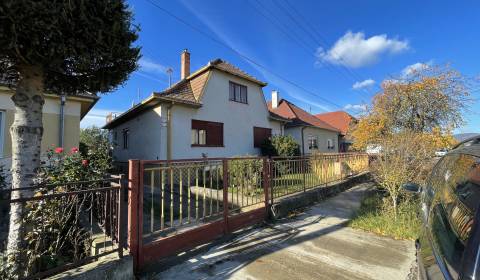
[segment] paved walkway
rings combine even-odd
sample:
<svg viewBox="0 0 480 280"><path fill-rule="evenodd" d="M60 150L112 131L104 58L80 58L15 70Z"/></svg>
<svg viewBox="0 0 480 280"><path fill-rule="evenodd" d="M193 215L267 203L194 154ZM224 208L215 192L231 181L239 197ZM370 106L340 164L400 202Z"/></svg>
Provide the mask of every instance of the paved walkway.
<svg viewBox="0 0 480 280"><path fill-rule="evenodd" d="M266 225L238 237L230 242L212 248L207 252L190 259L185 262L153 276L153 279L273 279L277 280L304 279L405 279L415 256L414 245L412 241L399 241L356 230L346 227L346 223L354 210L359 207L361 199L373 187L368 184L362 184L314 206L293 218L289 218L271 225Z"/></svg>

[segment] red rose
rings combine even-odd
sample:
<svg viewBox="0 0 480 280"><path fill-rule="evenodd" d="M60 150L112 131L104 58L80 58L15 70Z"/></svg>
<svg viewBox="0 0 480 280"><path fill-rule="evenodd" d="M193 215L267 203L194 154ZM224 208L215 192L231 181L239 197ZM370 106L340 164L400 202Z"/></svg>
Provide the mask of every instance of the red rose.
<svg viewBox="0 0 480 280"><path fill-rule="evenodd" d="M55 148L55 153L59 154L62 153L63 153L64 149L62 147L59 147Z"/></svg>
<svg viewBox="0 0 480 280"><path fill-rule="evenodd" d="M78 153L79 149L76 147L74 147L71 149L71 153Z"/></svg>
<svg viewBox="0 0 480 280"><path fill-rule="evenodd" d="M89 161L85 159L83 160L82 161L82 165L84 166L88 166L89 162Z"/></svg>

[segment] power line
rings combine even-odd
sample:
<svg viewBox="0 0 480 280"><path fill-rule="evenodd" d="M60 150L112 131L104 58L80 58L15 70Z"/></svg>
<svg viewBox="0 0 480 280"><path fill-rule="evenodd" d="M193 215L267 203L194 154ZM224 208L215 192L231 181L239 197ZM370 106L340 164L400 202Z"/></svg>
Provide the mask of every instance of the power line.
<svg viewBox="0 0 480 280"><path fill-rule="evenodd" d="M225 47L230 50L236 54L240 57L261 68L280 79L308 93L316 97L329 104L339 108L343 108L344 107L331 101L323 97L312 91L307 89L300 85L286 78L281 75L274 72L263 65L259 63L230 46L214 37L200 28L186 21L180 17L174 14L169 11L158 5L158 3L152 0L145 0L164 13L180 22L206 37L211 40Z"/></svg>
<svg viewBox="0 0 480 280"><path fill-rule="evenodd" d="M291 39L295 43L296 43L305 50L308 55L312 55L315 58L317 58L314 53L316 48L315 45L310 45L304 41L293 38L293 35L290 35L288 28L284 25L282 21L277 18L267 7L263 5L261 1L255 0L256 2L262 9L261 9L257 9L253 4L249 2L256 12L258 13L270 22L275 27ZM342 76L346 81L351 82L351 81L345 74L335 67L330 63L320 60L318 61L334 72L336 72ZM269 11L269 13L276 22L272 21L272 19L265 14L262 10ZM295 31L292 33L296 35Z"/></svg>
<svg viewBox="0 0 480 280"><path fill-rule="evenodd" d="M280 2L272 1L278 7L298 26L318 45L327 50L328 42L314 27L295 7L288 2L288 0L284 0L289 7L285 8ZM362 76L351 69L345 66L345 61L342 56L337 54L333 49L329 50L340 60L340 67L349 75L354 78L354 82L357 80L361 81L366 80ZM313 33L308 30L299 22L303 19L307 26L309 26ZM290 8L293 12L297 14L298 17L293 16L287 8ZM372 94L371 92L367 92L366 89L361 89L367 93Z"/></svg>

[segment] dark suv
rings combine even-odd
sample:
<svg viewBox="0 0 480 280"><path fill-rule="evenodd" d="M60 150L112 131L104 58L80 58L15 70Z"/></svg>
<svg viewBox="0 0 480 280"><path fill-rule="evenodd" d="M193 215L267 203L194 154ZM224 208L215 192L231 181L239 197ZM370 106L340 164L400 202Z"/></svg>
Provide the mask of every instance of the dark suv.
<svg viewBox="0 0 480 280"><path fill-rule="evenodd" d="M480 214L478 210L480 202L480 137L475 137L461 143L440 159L434 168L426 186L419 188L414 185L405 185L406 190L421 192L422 219L424 224L421 236L417 242L418 279L480 279Z"/></svg>

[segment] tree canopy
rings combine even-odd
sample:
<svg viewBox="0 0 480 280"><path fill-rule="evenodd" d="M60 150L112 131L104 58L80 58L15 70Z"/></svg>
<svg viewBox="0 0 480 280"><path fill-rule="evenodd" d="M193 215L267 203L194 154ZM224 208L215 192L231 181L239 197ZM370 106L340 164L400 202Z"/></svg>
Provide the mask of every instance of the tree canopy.
<svg viewBox="0 0 480 280"><path fill-rule="evenodd" d="M470 98L466 79L458 72L447 66L431 66L415 71L408 76L393 80L387 80L382 83L382 91L374 96L371 106L365 115L361 117L352 134L355 140L354 145L357 149L363 149L369 144L377 144L382 137L405 131L423 134L423 138L430 135L431 141L440 148L450 146L454 140L451 136L452 130L463 124L463 114L467 108Z"/></svg>
<svg viewBox="0 0 480 280"><path fill-rule="evenodd" d="M137 38L138 27L132 24L133 17L124 1L118 0L78 1L48 1L5 0L0 2L0 70L3 75L2 79L9 84L15 85L22 67L32 65L40 68L44 74L44 90L56 94L72 94L94 92L109 92L127 79L129 74L136 69L140 48L131 46Z"/></svg>

